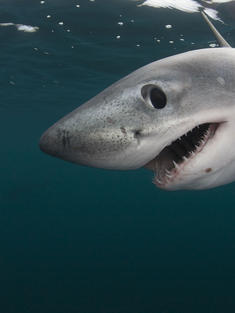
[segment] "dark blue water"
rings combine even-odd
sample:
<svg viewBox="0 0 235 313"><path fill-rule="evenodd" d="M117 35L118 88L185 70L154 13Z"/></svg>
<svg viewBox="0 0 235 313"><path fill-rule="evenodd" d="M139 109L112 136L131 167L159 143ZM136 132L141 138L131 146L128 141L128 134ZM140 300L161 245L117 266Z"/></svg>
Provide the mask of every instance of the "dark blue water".
<svg viewBox="0 0 235 313"><path fill-rule="evenodd" d="M161 10L136 6L136 2L125 0L70 1L60 0L44 2L7 0L0 3L0 21L41 27L36 33L25 33L17 30L15 26L0 27L0 84L0 130L1 134L0 179L0 313L212 313L234 313L235 307L235 184L211 190L196 192L166 192L156 189L151 182L152 174L145 170L119 172L76 166L43 154L38 147L38 141L42 132L58 119L118 79L135 69L156 59L197 48L207 47L214 40L198 13L193 15L177 11ZM235 42L234 23L227 18L227 25L215 23L231 44ZM174 25L172 29L165 29L166 24ZM153 37L162 39L158 45ZM180 33L186 41L180 41ZM122 20L123 26L117 25Z"/></svg>

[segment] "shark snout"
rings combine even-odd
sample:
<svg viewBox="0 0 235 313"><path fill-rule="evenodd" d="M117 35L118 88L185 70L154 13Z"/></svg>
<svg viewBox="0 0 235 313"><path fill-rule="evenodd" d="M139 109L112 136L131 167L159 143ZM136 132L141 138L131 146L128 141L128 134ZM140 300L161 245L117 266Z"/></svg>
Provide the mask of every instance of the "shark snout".
<svg viewBox="0 0 235 313"><path fill-rule="evenodd" d="M78 120L74 121L70 118L65 120L59 121L43 133L40 139L39 144L40 149L44 152L50 155L63 159L67 161L88 165L90 164L89 161L92 155L94 156L98 153L99 149L98 144L95 133L88 127L84 125L84 121L80 121Z"/></svg>
<svg viewBox="0 0 235 313"><path fill-rule="evenodd" d="M70 136L69 131L64 130L62 129L58 126L53 126L44 132L40 139L39 144L40 149L44 152L50 155L58 157L62 157L65 153L66 150L69 149L70 141Z"/></svg>
<svg viewBox="0 0 235 313"><path fill-rule="evenodd" d="M59 121L43 133L39 142L40 149L44 152L52 156L60 158L64 160L83 165L106 168L121 169L129 168L133 161L132 150L138 142L136 137L139 132L124 126L126 125L113 120L109 115L102 119L95 116L87 115L84 109L81 113L80 110ZM129 155L130 153L130 160L128 161Z"/></svg>
<svg viewBox="0 0 235 313"><path fill-rule="evenodd" d="M133 91L129 94L117 94L118 86L115 85L82 105L72 112L60 120L46 131L42 136L39 144L42 151L53 156L78 164L109 169L119 169L123 170L139 168L148 163L155 154L155 146L153 146L153 136L149 136L150 128L149 123L152 119L152 111L150 115L148 109L141 99L139 99Z"/></svg>

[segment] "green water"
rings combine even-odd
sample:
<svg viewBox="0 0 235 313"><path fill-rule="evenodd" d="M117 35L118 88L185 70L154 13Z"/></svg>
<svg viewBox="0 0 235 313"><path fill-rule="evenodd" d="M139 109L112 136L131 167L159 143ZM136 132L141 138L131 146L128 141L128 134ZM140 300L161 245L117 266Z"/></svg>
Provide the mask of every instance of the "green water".
<svg viewBox="0 0 235 313"><path fill-rule="evenodd" d="M58 119L118 79L135 69L156 59L197 48L207 47L213 38L198 14L192 15L181 12L137 7L135 1L95 1L79 0L80 8L76 8L77 1L46 1L45 5L37 1L9 1L0 3L0 22L10 22L41 27L36 33L24 33L13 27L0 27L1 48L0 53L1 90L0 117L1 142L0 183L0 313L234 313L235 307L235 189L233 184L212 190L196 192L166 192L159 190L151 183L152 173L145 170L118 172L77 166L45 155L38 149L38 141L42 132ZM234 37L233 24L227 19L227 25L215 23L232 43ZM174 25L170 31L164 27L167 23ZM154 40L155 36L162 39L158 46ZM117 25L118 21L124 21L124 26ZM179 41L181 33L186 41ZM65 25L58 25L61 20Z"/></svg>

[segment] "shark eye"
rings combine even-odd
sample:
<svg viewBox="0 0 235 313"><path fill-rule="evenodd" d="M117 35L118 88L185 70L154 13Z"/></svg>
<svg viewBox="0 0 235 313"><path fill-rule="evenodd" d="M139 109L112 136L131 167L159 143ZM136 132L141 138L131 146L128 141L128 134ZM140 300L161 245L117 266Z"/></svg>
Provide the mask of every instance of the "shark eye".
<svg viewBox="0 0 235 313"><path fill-rule="evenodd" d="M147 102L155 108L157 109L161 109L165 107L167 103L167 99L165 93L158 87L154 85L144 85L146 86L142 87L141 92L142 96L146 102Z"/></svg>

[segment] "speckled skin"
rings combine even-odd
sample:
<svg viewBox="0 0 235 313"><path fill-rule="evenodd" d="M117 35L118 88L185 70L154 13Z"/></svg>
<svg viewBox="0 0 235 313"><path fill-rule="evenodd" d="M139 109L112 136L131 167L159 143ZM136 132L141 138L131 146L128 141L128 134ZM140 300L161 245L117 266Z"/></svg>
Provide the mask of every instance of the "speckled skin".
<svg viewBox="0 0 235 313"><path fill-rule="evenodd" d="M40 141L40 147L45 152L62 159L80 164L111 169L133 169L141 167L157 156L163 148L182 135L201 123L229 121L228 125L235 125L235 50L231 48L215 48L209 49L196 50L159 60L141 68L120 80L60 120L44 133ZM216 175L216 182L211 183L215 170L207 174L206 178L197 175L196 171L200 172L200 168L211 168L219 170L219 163L212 164L213 153L217 153L218 157L224 155L224 149L231 149L230 144L234 146L233 140L225 143L218 140L208 153L197 158L194 170L192 165L186 174L187 178L175 183L171 189L185 188L185 183L190 188L206 188L234 180L235 174L235 152L233 147L233 156L229 159L234 165L232 176L228 175L220 181ZM167 98L167 105L162 109L156 109L149 103L144 100L141 94L141 88L148 84L154 84L163 90ZM231 139L231 132L227 134ZM223 158L223 167L226 162ZM198 186L198 178L201 179Z"/></svg>

